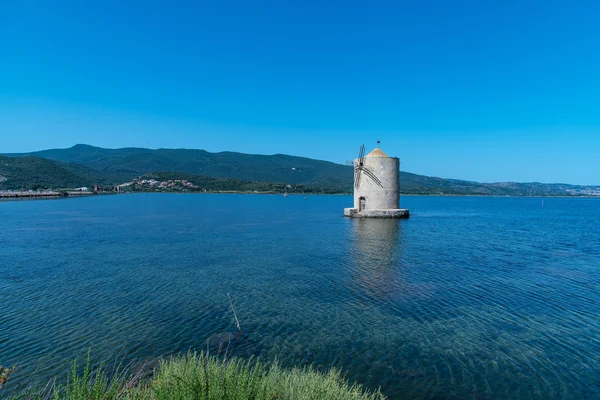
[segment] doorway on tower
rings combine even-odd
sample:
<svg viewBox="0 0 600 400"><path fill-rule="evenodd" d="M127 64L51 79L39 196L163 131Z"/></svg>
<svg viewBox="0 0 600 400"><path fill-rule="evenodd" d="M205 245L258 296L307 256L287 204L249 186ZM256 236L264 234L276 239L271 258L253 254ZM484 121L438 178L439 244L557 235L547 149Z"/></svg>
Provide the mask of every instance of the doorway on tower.
<svg viewBox="0 0 600 400"><path fill-rule="evenodd" d="M359 200L359 212L361 212L365 210L366 208L366 201L365 197L360 197Z"/></svg>

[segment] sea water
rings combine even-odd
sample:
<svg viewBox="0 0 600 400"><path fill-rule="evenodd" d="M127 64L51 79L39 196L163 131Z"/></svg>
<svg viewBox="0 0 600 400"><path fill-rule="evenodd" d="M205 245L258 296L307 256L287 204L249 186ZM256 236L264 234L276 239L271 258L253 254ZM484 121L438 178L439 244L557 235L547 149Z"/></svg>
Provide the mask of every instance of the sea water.
<svg viewBox="0 0 600 400"><path fill-rule="evenodd" d="M350 381L381 390L392 399L600 398L600 200L537 198L435 197L402 197L402 206L412 210L409 220L358 220L342 218L343 208L353 204L350 196L185 195L177 194L135 194L52 200L0 202L0 365L18 366L3 395L16 393L24 387L45 385L51 378L64 379L74 358L82 362L89 350L94 361L143 362L191 350L206 350L208 338L237 331L227 295L231 295L245 337L228 350L235 356L279 360L284 366L311 365L319 369L340 368Z"/></svg>

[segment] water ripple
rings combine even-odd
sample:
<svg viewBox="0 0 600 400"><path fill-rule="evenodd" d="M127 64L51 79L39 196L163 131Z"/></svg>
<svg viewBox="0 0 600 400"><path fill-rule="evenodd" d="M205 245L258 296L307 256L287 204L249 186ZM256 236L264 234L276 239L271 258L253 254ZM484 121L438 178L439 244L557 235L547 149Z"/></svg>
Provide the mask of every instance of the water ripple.
<svg viewBox="0 0 600 400"><path fill-rule="evenodd" d="M209 337L225 337L236 329L226 295L231 292L246 338L232 349L235 356L279 359L284 365L311 364L318 368L341 367L348 378L381 390L393 399L600 398L600 274L600 225L589 222L600 218L600 202L580 199L548 199L542 209L537 199L439 198L406 197L402 203L415 211L407 221L341 219L340 212L352 199L341 196L302 197L210 195L203 196L137 195L34 202L0 202L0 218L3 222L0 265L0 364L19 365L14 382L43 384L53 377L63 378L74 357L84 358L90 347L96 360L148 360L192 349L205 349Z"/></svg>

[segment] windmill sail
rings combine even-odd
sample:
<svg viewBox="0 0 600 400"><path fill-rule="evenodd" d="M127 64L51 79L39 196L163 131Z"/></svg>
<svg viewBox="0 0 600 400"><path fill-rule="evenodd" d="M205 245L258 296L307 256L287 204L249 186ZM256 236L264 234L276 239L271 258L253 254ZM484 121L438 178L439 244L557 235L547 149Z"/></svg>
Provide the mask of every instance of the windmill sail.
<svg viewBox="0 0 600 400"><path fill-rule="evenodd" d="M364 165L364 158L365 148L364 144L360 147L358 159L356 161L354 168L354 184L355 188L359 188L361 179L363 173L373 181L379 187L383 188L382 182L377 177L373 171L372 171Z"/></svg>
<svg viewBox="0 0 600 400"><path fill-rule="evenodd" d="M379 187L383 188L382 182L381 181L374 173L374 172L369 169L365 166L363 164L362 171L363 173L374 181Z"/></svg>

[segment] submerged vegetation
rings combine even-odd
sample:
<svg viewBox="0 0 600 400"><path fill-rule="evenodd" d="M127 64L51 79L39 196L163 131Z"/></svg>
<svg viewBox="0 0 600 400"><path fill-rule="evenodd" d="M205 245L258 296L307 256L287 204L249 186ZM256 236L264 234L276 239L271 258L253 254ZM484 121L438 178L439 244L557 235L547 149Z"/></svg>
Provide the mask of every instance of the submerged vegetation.
<svg viewBox="0 0 600 400"><path fill-rule="evenodd" d="M111 378L102 366L93 372L89 358L83 370L79 372L74 362L70 376L66 384L53 386L37 392L28 393L17 399L114 400L119 399L162 400L200 400L205 399L268 400L281 399L300 400L309 399L370 400L385 399L380 392L369 392L357 384L351 385L340 375L340 371L332 369L325 373L318 372L313 368L302 368L284 369L277 362L266 363L255 360L223 359L208 356L203 353L190 353L161 362L151 378L143 379L140 374L117 372Z"/></svg>
<svg viewBox="0 0 600 400"><path fill-rule="evenodd" d="M12 368L0 366L0 389L2 389L2 387L6 382L10 376L10 375L14 373L16 367L13 366Z"/></svg>

